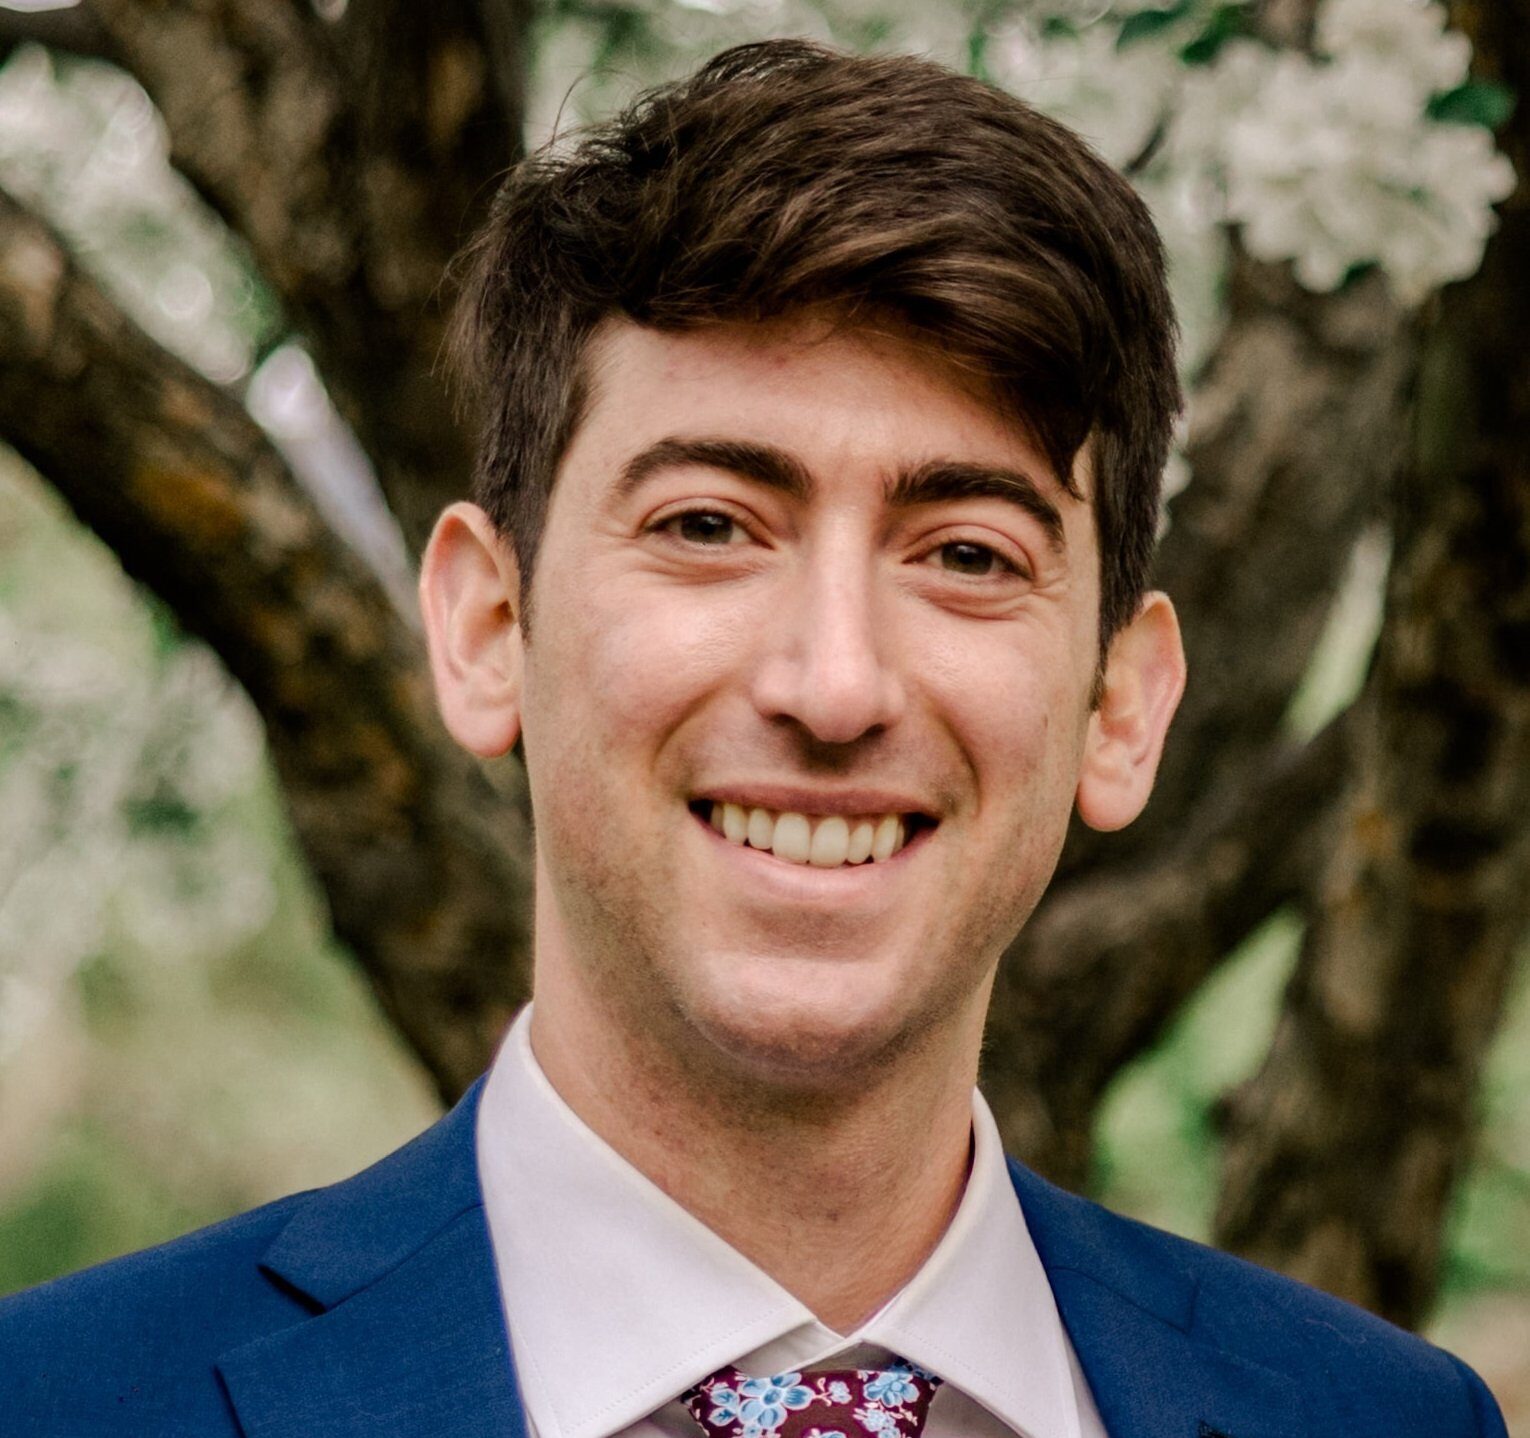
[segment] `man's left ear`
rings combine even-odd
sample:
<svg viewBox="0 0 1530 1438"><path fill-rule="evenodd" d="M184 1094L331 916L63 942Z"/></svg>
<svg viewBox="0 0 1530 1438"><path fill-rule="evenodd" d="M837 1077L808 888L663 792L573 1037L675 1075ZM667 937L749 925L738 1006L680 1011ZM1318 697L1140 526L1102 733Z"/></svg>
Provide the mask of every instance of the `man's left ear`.
<svg viewBox="0 0 1530 1438"><path fill-rule="evenodd" d="M1092 828L1107 831L1123 828L1138 816L1150 795L1168 728L1184 690L1186 665L1177 617L1169 597L1157 591L1147 594L1132 621L1116 634L1109 648L1100 702L1090 717L1076 797L1079 816Z"/></svg>

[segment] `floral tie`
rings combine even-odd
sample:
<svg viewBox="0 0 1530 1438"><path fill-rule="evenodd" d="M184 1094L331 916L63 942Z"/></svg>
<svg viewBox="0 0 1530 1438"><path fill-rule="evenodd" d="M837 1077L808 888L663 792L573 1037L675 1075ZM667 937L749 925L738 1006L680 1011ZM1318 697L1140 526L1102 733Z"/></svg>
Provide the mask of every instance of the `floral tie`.
<svg viewBox="0 0 1530 1438"><path fill-rule="evenodd" d="M895 1359L884 1369L837 1370L808 1373L788 1372L762 1378L748 1376L729 1365L680 1395L683 1403L709 1438L892 1438L912 1438L921 1433L934 1392L943 1380L904 1360Z"/></svg>

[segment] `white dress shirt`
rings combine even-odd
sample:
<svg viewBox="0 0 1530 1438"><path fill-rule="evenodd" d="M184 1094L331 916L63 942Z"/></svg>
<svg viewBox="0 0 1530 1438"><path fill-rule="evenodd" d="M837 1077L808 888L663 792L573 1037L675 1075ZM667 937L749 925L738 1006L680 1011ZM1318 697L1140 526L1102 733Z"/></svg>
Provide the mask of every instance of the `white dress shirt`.
<svg viewBox="0 0 1530 1438"><path fill-rule="evenodd" d="M909 1283L852 1335L833 1333L793 1296L642 1175L583 1123L555 1092L531 1052L528 1007L517 1018L499 1051L480 1101L476 1133L478 1169L509 1339L531 1438L702 1438L677 1395L728 1363L756 1376L826 1367L878 1367L896 1354L944 1378L929 1410L925 1438L1106 1438L1008 1176L995 1122L983 1098L974 1090L972 1167L958 1210L934 1251Z"/></svg>

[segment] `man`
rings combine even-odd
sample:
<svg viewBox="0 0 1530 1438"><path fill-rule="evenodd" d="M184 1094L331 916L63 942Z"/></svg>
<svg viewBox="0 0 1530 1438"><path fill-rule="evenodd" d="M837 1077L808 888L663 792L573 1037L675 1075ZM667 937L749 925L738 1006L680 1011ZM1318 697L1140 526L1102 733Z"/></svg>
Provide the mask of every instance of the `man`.
<svg viewBox="0 0 1530 1438"><path fill-rule="evenodd" d="M849 59L797 43L734 50L568 149L537 155L511 176L473 253L462 347L481 382L487 422L474 499L440 516L419 584L441 713L458 742L486 757L523 740L536 820L535 994L486 1077L439 1126L364 1174L12 1300L0 1310L0 1413L13 1434L634 1435L1221 1438L1504 1434L1493 1400L1464 1365L1365 1314L1263 1271L1110 1215L1005 1162L974 1080L994 966L1049 882L1072 809L1100 829L1128 824L1145 804L1185 671L1172 605L1146 587L1161 472L1179 399L1160 245L1131 189L1068 133L1005 96L916 59Z"/></svg>

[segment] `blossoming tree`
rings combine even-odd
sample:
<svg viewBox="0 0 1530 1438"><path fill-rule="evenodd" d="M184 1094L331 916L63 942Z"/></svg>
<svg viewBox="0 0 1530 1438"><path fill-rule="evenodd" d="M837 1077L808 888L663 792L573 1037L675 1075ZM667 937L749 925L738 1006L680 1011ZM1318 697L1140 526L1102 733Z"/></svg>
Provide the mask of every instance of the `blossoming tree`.
<svg viewBox="0 0 1530 1438"><path fill-rule="evenodd" d="M1194 678L1147 815L1120 836L1073 835L1050 894L1006 959L997 993L985 1081L1013 1149L1066 1181L1082 1182L1100 1095L1247 936L1284 906L1301 914L1305 938L1264 1067L1229 1098L1220 1241L1412 1323L1435 1290L1443 1207L1471 1142L1474 1089L1530 912L1530 359L1530 225L1523 174L1530 117L1512 99L1530 87L1529 0L1125 0L628 0L155 0L88 0L70 9L0 9L0 46L42 45L12 59L0 104L0 433L219 658L255 704L294 829L342 938L446 1097L479 1072L528 979L529 838L524 781L514 760L481 769L450 743L436 718L409 595L408 569L440 507L464 491L469 435L438 380L443 270L522 144L731 42L777 32L926 50L1010 88L1081 129L1142 188L1169 241L1193 398L1167 518L1158 578L1180 604ZM199 205L152 274L98 241L108 217L73 203L51 127L28 133L15 86L41 85L52 55L102 59L125 73L95 82L114 144L167 155ZM1371 576L1380 634L1359 694L1314 702L1310 678L1330 625ZM160 179L112 192L112 216L139 215ZM265 308L259 326L229 318L238 304Z"/></svg>

